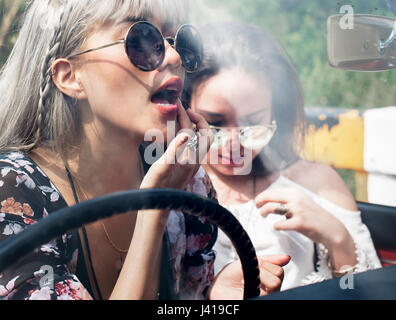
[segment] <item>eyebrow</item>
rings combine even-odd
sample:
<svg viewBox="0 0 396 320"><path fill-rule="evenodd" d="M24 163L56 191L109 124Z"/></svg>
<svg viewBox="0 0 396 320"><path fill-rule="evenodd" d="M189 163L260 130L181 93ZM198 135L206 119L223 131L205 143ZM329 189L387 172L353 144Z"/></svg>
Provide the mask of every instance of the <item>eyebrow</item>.
<svg viewBox="0 0 396 320"><path fill-rule="evenodd" d="M166 22L160 25L160 31L163 36L168 36L170 33L173 37L176 30L176 26L171 22ZM140 18L136 18L128 17L124 19L118 24L119 29L120 28L123 27L124 24L132 24L141 21L147 21L151 23L149 20L149 18L143 18L145 17Z"/></svg>
<svg viewBox="0 0 396 320"><path fill-rule="evenodd" d="M133 23L138 21L142 21L146 19L135 18L129 17L128 17L124 19L120 22L120 24Z"/></svg>
<svg viewBox="0 0 396 320"><path fill-rule="evenodd" d="M127 24L133 25L131 24L137 21L136 20L131 18L125 18L125 19L116 24L115 27L117 31L116 33L117 37L118 38L122 38L125 36L125 32L124 29L127 28ZM124 32L124 34L120 34L123 32Z"/></svg>
<svg viewBox="0 0 396 320"><path fill-rule="evenodd" d="M249 117L254 116L265 112L269 112L268 111L267 107L266 109L259 110L255 112L247 114L248 115L244 115L244 117Z"/></svg>
<svg viewBox="0 0 396 320"><path fill-rule="evenodd" d="M200 110L200 113L203 113L207 115L207 116L219 118L224 118L224 114L220 113L216 113L203 110Z"/></svg>
<svg viewBox="0 0 396 320"><path fill-rule="evenodd" d="M207 114L209 116L221 118L224 117L224 114L211 112L203 110L202 110L199 112ZM268 109L264 109L262 110L261 110L245 115L242 117L240 118L250 117L255 116L268 111Z"/></svg>

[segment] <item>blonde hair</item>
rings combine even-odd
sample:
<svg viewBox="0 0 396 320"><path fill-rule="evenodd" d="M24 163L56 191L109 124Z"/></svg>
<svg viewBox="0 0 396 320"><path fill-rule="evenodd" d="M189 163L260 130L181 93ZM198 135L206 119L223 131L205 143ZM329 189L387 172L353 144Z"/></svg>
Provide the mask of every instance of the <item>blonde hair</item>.
<svg viewBox="0 0 396 320"><path fill-rule="evenodd" d="M56 88L52 81L51 66L56 59L69 56L77 52L94 27L106 24L116 24L126 20L147 20L154 16L159 17L165 22L176 24L181 22L185 7L180 6L183 0L32 0L27 9L17 41L7 61L1 70L0 79L0 151L28 151L40 146L45 146L53 149L61 155L65 155L70 147L69 143L80 136L81 122L77 105L73 99L65 95Z"/></svg>

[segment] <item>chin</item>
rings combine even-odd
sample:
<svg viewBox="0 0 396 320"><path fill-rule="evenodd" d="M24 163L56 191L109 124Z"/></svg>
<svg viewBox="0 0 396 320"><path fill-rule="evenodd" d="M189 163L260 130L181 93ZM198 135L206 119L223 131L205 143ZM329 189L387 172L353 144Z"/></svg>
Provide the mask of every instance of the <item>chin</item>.
<svg viewBox="0 0 396 320"><path fill-rule="evenodd" d="M212 170L224 176L235 176L238 171L238 167L225 165L219 164L215 165L209 165ZM242 167L243 166L239 167L242 168Z"/></svg>

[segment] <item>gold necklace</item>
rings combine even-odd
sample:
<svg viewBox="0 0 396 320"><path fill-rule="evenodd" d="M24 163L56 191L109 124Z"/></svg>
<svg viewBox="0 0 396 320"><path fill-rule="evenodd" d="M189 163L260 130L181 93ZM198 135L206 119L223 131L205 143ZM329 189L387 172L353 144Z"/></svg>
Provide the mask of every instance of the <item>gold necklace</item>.
<svg viewBox="0 0 396 320"><path fill-rule="evenodd" d="M109 243L113 248L114 249L118 252L124 254L128 253L128 249L122 249L117 246L111 239L105 226L104 222L101 222L101 224L105 233L107 239Z"/></svg>
<svg viewBox="0 0 396 320"><path fill-rule="evenodd" d="M128 251L128 249L122 249L117 246L111 239L109 234L103 221L100 221L102 227L105 234L107 240L113 249L119 253L126 254ZM79 183L78 182L78 186L81 193L82 193L86 200L88 200L88 198L86 194L82 188L81 187Z"/></svg>
<svg viewBox="0 0 396 320"><path fill-rule="evenodd" d="M107 240L113 249L119 253L125 254L128 253L128 249L122 249L118 247L110 237L110 236L103 221L100 221L101 224ZM143 164L140 157L139 156L138 166L138 170L140 174L140 179L142 180L144 176L144 169ZM86 201L87 199L88 201L88 197L84 191L81 187L80 183L77 180L79 179L73 179L75 180L78 187L78 188L83 195ZM65 162L65 167L67 172L71 179L71 174ZM75 202L79 202L77 197ZM72 191L75 192L75 190ZM77 194L74 195L77 196Z"/></svg>
<svg viewBox="0 0 396 320"><path fill-rule="evenodd" d="M100 222L104 232L107 240L113 249L119 253L124 254L128 253L129 249L122 249L117 246L111 239L106 227L103 221ZM89 198L81 187L80 182L79 184L78 179L74 179L77 185L80 192L84 196L85 200L88 200ZM143 164L139 161L139 170L141 174L141 179L142 177ZM67 169L68 172L70 173L70 171L71 170ZM66 166L65 164L65 168L69 168ZM79 202L77 198L77 202Z"/></svg>

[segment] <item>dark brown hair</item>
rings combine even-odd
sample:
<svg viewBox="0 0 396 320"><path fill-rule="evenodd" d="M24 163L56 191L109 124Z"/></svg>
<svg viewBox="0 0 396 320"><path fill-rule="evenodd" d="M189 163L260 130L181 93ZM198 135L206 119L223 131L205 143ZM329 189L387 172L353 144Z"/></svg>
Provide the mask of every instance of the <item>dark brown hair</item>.
<svg viewBox="0 0 396 320"><path fill-rule="evenodd" d="M186 107L190 107L191 98L194 91L202 83L226 69L240 68L271 89L272 95L272 120L277 121L277 131L269 144L253 162L253 175L263 175L280 170L296 162L299 158L299 154L303 147L305 132L304 101L303 92L298 75L290 59L281 46L279 42L267 33L256 27L242 23L228 22L217 24L211 24L204 27L200 31L204 40L205 53L202 65L198 71L187 75L183 95L183 102Z"/></svg>

